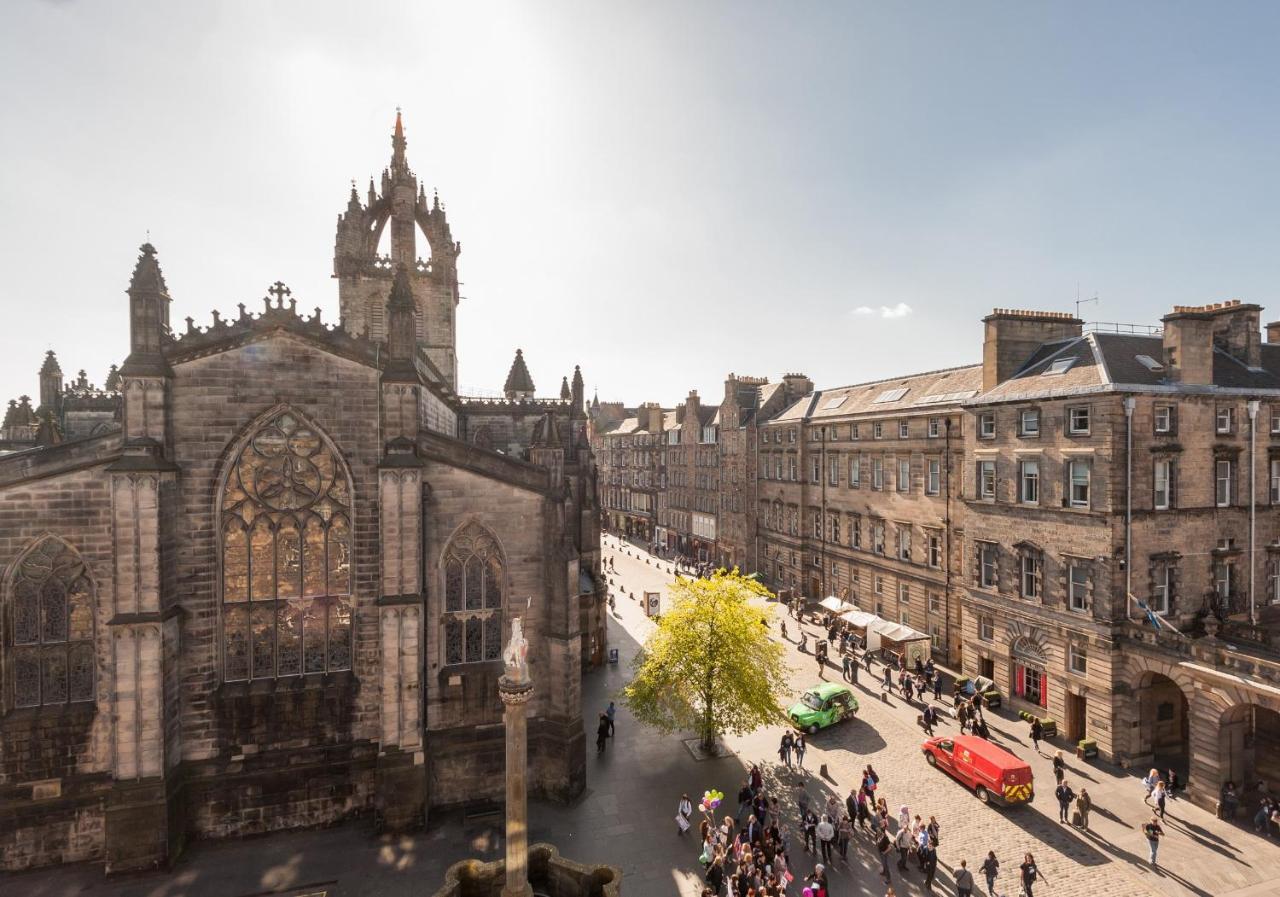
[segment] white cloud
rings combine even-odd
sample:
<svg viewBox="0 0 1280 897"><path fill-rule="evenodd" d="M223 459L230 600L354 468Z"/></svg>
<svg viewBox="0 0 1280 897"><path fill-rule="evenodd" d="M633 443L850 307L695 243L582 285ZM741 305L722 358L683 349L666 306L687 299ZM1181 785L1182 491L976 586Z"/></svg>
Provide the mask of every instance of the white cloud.
<svg viewBox="0 0 1280 897"><path fill-rule="evenodd" d="M852 314L859 316L870 316L878 314L883 319L894 319L903 318L910 315L913 309L903 301L891 306L879 306L878 309L865 305L854 308Z"/></svg>

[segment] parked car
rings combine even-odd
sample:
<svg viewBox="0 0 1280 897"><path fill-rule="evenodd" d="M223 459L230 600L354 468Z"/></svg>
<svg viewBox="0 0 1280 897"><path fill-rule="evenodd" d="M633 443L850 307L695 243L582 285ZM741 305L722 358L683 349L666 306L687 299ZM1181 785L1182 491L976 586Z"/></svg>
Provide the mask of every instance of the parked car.
<svg viewBox="0 0 1280 897"><path fill-rule="evenodd" d="M984 803L994 802L1004 805L1013 805L1032 801L1034 797L1033 775L1029 765L1015 755L977 736L960 735L952 737L935 737L924 742L922 746L926 761L932 766L941 768L973 790L978 799Z"/></svg>
<svg viewBox="0 0 1280 897"><path fill-rule="evenodd" d="M954 693L967 697L971 697L977 694L981 694L983 704L989 708L1001 707L1002 699L1001 693L992 680L986 677L979 676L975 678L966 677L955 680Z"/></svg>
<svg viewBox="0 0 1280 897"><path fill-rule="evenodd" d="M805 691L800 700L788 708L787 715L796 727L810 733L814 733L843 719L853 717L859 709L859 704L851 689L847 685L832 682L819 684Z"/></svg>

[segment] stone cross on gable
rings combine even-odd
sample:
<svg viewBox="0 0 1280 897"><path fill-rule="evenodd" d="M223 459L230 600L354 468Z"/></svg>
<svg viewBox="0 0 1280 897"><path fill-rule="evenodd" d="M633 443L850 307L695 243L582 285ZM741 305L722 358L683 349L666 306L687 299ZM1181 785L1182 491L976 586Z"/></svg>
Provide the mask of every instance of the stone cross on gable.
<svg viewBox="0 0 1280 897"><path fill-rule="evenodd" d="M291 296L291 290L285 285L281 281L277 280L272 286L268 288L267 292L276 299L276 308L283 308L284 296Z"/></svg>

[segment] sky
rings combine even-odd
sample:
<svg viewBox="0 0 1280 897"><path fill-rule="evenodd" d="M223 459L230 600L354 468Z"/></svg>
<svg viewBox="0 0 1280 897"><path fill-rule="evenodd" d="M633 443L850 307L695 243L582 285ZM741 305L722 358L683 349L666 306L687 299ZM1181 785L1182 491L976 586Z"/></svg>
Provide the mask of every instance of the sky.
<svg viewBox="0 0 1280 897"><path fill-rule="evenodd" d="M54 348L69 379L82 367L95 383L128 353L127 283L141 242L154 243L171 292L173 326L257 302L274 280L287 282L300 306L337 319L337 285L330 279L336 220L354 177L362 187L388 163L395 108L403 108L409 162L426 188L437 188L460 242L459 386L470 393L500 390L516 347L522 348L540 395L553 395L576 363L602 400L680 402L691 388L718 402L728 372L771 377L803 371L821 388L980 361L983 316L996 306L1073 311L1079 296L1085 319L1154 324L1174 306L1237 298L1269 306L1263 319L1279 318L1280 54L1274 53L1280 7L1264 3L1118 3L518 2L95 3L10 0L0 13L0 302L0 399L37 391L36 373L46 349Z"/></svg>

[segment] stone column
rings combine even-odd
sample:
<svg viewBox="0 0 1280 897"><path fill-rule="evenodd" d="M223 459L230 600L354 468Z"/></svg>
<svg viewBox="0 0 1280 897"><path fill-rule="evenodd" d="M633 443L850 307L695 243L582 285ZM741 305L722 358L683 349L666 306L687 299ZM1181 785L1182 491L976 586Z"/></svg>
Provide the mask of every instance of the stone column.
<svg viewBox="0 0 1280 897"><path fill-rule="evenodd" d="M510 665L507 674L499 679L499 693L504 705L505 743L506 823L506 883L502 891L502 897L531 897L532 889L528 879L527 749L527 705L534 687L527 677L512 678Z"/></svg>

